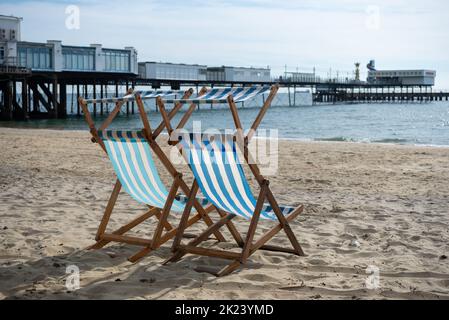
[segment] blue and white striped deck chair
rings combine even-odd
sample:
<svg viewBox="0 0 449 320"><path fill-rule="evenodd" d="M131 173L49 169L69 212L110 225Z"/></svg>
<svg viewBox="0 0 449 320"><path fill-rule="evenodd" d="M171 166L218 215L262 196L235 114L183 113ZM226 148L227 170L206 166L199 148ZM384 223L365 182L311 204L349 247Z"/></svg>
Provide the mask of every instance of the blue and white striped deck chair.
<svg viewBox="0 0 449 320"><path fill-rule="evenodd" d="M182 96L185 95L185 91L175 90L170 90L166 91L162 90L150 90L146 91L137 90L131 91L127 94L122 97L118 97L96 98L83 100L85 104L113 103L117 104L118 103L122 104L129 102L136 102L136 95L139 95L142 100L148 100L155 99L159 97L173 97L178 95ZM182 100L184 99L179 99Z"/></svg>
<svg viewBox="0 0 449 320"><path fill-rule="evenodd" d="M261 87L253 87L245 88L241 87L227 88L215 88L195 98L191 99L163 99L167 103L173 103L180 102L184 103L205 104L216 103L214 104L227 103L228 101L228 97L232 96L235 103L244 102L248 100L253 99L258 96L269 93L272 87L268 86L263 86Z"/></svg>
<svg viewBox="0 0 449 320"><path fill-rule="evenodd" d="M169 192L162 181L157 170L149 144L141 131L106 131L98 133L106 148L108 156L113 166L115 172L124 189L132 198L141 203L151 207L163 209L169 196ZM183 213L186 204L174 199L171 209L172 212Z"/></svg>
<svg viewBox="0 0 449 320"><path fill-rule="evenodd" d="M188 197L176 195L179 188L186 194L190 194L190 190L183 180L182 175L178 173L155 140L158 136L151 132L142 101L144 97L148 99L178 94L172 91L167 92L157 91L155 92L135 92L133 98L129 94L122 98L110 98L116 103L118 108L128 101L133 101L137 102L146 129L141 131L117 131L97 130L88 110L87 104L106 100L79 100L95 141L99 143L107 154L117 176L117 181L97 233L97 243L91 249L99 249L111 242L119 242L143 246L142 250L130 258L130 262L136 262L171 239L176 236L177 230L168 221L169 212L180 213L184 212ZM121 189L130 195L134 200L149 207L147 212L114 232L106 233L107 225ZM128 236L124 234L133 229L151 217L156 217L158 221L152 240ZM209 205L205 199L198 199L193 200L197 215L189 221L189 226L203 219L209 227L213 223L207 214L212 210L202 208ZM168 191L161 179L154 161L153 154L158 157L173 177L173 184ZM110 124L117 113L110 116L100 128L105 128ZM225 241L224 237L217 231L215 235L219 241ZM184 96L188 96L192 91L188 91Z"/></svg>
<svg viewBox="0 0 449 320"><path fill-rule="evenodd" d="M233 136L223 136L223 139L204 140L191 135L191 139L182 139L181 142L183 151L187 161L190 166L202 192L208 201L224 212L231 213L244 219L251 220L255 210L257 201L252 192L247 179L244 174L244 170L241 162L238 156L238 146ZM267 220L275 221L277 218L272 207L265 202L261 212L261 218ZM286 206L280 207L284 217L290 214L297 208Z"/></svg>
<svg viewBox="0 0 449 320"><path fill-rule="evenodd" d="M240 130L241 136L228 136L222 135L210 137L199 134L180 134L178 146L192 171L199 189L206 198L220 212L224 212L222 220L215 224L215 229L227 226L242 249L241 253L208 249L198 247L208 236L214 227L207 230L186 246L180 243L181 235L177 237L173 245L175 254L168 262L176 262L187 253L218 257L231 260L233 262L217 273L204 268L200 270L212 273L217 276L227 275L245 263L249 257L258 249L296 254L300 256L304 255L303 251L291 229L289 223L303 211L304 207L279 206L270 189L268 181L261 175L257 165L248 163L248 159L244 157L244 161L248 164L260 187L260 191L257 199L253 194L244 172L243 167L238 155L239 146L245 155L248 144L238 145L237 141L248 141L248 136L244 138ZM276 85L272 88L226 89L215 90L210 99L193 99L188 101L225 101L229 102L238 129L242 129L234 102L239 102L269 91L270 94L251 129L256 130L278 89ZM292 249L270 246L265 244L270 240L281 230L285 231L292 245ZM254 236L259 219L279 223L254 244ZM231 221L235 216L251 221L245 241L240 236ZM190 214L188 205L178 228L181 234L183 229L182 221L186 221ZM212 97L215 93L219 95L218 99Z"/></svg>

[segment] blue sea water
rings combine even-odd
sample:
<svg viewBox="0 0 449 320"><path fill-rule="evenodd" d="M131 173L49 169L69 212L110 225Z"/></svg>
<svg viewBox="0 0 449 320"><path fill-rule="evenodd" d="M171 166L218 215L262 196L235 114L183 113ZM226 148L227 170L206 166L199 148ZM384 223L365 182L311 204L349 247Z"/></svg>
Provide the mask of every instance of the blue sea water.
<svg viewBox="0 0 449 320"><path fill-rule="evenodd" d="M435 102L431 103L393 103L346 104L303 106L299 107L273 106L268 112L261 126L264 129L278 129L280 138L319 141L342 141L428 145L449 146L449 102ZM209 106L202 106L202 108L194 113L192 119L196 121L201 121L202 129L214 128L227 129L234 128L232 118L229 110L223 107L213 109ZM0 126L35 128L44 128L70 130L88 130L83 118L74 116L64 120L36 120L25 122L0 122ZM138 114L128 116L121 114L113 124L111 128L122 129L141 129L142 125ZM244 127L249 128L258 113L258 108L248 106L240 109L240 114ZM160 114L154 111L154 103L148 106L148 115L154 128L161 120ZM182 113L172 122L177 123L181 117ZM191 119L186 128L191 128L193 123ZM105 117L97 117L96 121L101 122Z"/></svg>

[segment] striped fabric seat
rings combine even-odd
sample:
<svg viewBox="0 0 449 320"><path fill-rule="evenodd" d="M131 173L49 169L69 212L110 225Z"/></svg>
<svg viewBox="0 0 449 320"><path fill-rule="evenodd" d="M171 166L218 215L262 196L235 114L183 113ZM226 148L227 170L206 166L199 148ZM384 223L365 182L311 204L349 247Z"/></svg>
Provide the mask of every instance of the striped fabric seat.
<svg viewBox="0 0 449 320"><path fill-rule="evenodd" d="M233 95L232 96L236 103L246 101L260 95L267 93L271 90L271 86L255 87L243 88L233 88L213 89L205 94L195 98L191 99L169 99L165 101L168 103L174 103L178 102L185 103L193 103L197 104L208 103L226 103L229 96Z"/></svg>
<svg viewBox="0 0 449 320"><path fill-rule="evenodd" d="M166 202L169 193L161 180L155 165L148 142L140 132L104 131L98 133L106 147L108 155L113 165L116 174L126 192L133 198L139 202L145 204L162 209ZM180 213L184 211L186 201L181 201L175 200L171 210Z"/></svg>
<svg viewBox="0 0 449 320"><path fill-rule="evenodd" d="M237 146L233 139L215 139L211 141L194 136L190 135L189 137L183 137L180 142L184 151L184 155L190 165L202 192L210 203L226 212L234 214L247 219L251 219L255 209L257 200L252 193L242 167L239 161L237 151ZM265 204L261 214L261 218L269 220L273 220L277 219L273 210L269 205ZM283 214L288 215L296 209L292 207L281 207Z"/></svg>
<svg viewBox="0 0 449 320"><path fill-rule="evenodd" d="M149 91L134 91L134 93L121 97L117 97L98 99L93 99L85 100L86 104L101 103L114 103L123 102L123 103L135 101L135 95L138 94L143 99L141 100L146 100L155 99L159 97L171 97L179 95L182 96L184 95L184 91L174 90L165 91L161 90L151 90Z"/></svg>

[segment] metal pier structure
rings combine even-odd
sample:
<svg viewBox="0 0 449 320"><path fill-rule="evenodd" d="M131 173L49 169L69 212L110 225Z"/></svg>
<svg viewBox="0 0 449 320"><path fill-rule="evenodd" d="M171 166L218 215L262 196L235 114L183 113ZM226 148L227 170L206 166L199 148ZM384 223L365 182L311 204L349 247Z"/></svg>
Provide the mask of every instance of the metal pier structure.
<svg viewBox="0 0 449 320"><path fill-rule="evenodd" d="M107 88L114 87L113 94L118 96L130 88L135 87L135 74L111 73L69 72L35 72L25 68L11 68L7 70L0 70L0 120L53 119L62 119L67 117L68 111L67 106L72 102L72 108L69 113L80 115L82 112L75 96L82 96L87 98L89 93L97 97L107 97ZM101 115L105 112L103 104L93 106L95 115ZM134 112L134 107L127 104L127 114ZM68 102L68 89L71 89L72 100Z"/></svg>
<svg viewBox="0 0 449 320"><path fill-rule="evenodd" d="M176 90L182 87L191 87L199 90L204 87L271 85L278 82L282 88L286 88L289 96L289 106L295 106L295 99L290 96L299 88L309 88L312 94L314 104L329 103L404 102L449 101L449 92L434 92L431 86L420 86L388 85L347 82L309 82L299 81L295 82L278 80L272 82L204 81L192 81L139 79L137 75L129 73L79 72L36 72L25 68L15 67L3 67L0 71L0 120L18 120L48 118L65 118L68 114L81 115L82 111L77 101L73 96L101 98L111 95L119 96L125 93L129 88L140 87L156 88L169 87ZM108 111L103 104L93 106L92 115L102 115ZM132 114L136 111L133 103L127 103L125 114ZM68 89L70 89L71 101L68 101ZM71 104L71 109L66 107ZM109 89L113 86L113 92Z"/></svg>

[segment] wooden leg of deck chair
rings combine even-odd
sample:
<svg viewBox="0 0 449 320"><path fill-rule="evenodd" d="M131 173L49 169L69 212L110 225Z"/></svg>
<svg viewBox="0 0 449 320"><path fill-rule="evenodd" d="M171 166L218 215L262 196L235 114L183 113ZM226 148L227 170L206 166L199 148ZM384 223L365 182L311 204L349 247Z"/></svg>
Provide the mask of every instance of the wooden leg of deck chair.
<svg viewBox="0 0 449 320"><path fill-rule="evenodd" d="M262 249L265 245L268 242L278 233L283 229L282 225L278 224L270 230L263 235L253 246L251 250L251 254L252 254L259 249ZM298 208L286 218L287 222L290 222L294 220L297 216L303 212L304 207L302 206ZM296 252L294 253L298 255L298 251L294 251ZM281 251L279 250L274 250L277 251Z"/></svg>
<svg viewBox="0 0 449 320"><path fill-rule="evenodd" d="M159 246L159 241L161 237L164 227L164 226L167 222L168 217L169 215L179 187L179 182L181 178L181 174L177 177L176 177L174 182L169 192L167 200L165 205L162 211L160 222L157 227L153 238L153 249L157 249Z"/></svg>
<svg viewBox="0 0 449 320"><path fill-rule="evenodd" d="M201 266L196 268L195 267L195 271L202 273L208 273L217 277L222 277L230 274L236 270L241 267L242 263L238 260L234 260L234 261L219 271L218 272L210 268ZM233 223L230 219L226 224L226 225L236 242L240 247L244 247L245 241L244 243L243 239ZM222 218L226 218L227 214L220 209L216 208L217 211ZM217 255L220 256L220 254Z"/></svg>
<svg viewBox="0 0 449 320"><path fill-rule="evenodd" d="M135 255L129 258L128 260L132 263L138 262L140 259L149 254L153 251L151 247L147 247L140 252L139 252ZM171 239L175 237L178 231L178 228L169 231L164 234L161 238L159 242L160 246L164 244L170 240ZM187 224L186 228L190 227L191 226L201 220L201 215L197 214L188 221ZM167 263L162 263L165 264Z"/></svg>
<svg viewBox="0 0 449 320"><path fill-rule="evenodd" d="M194 201L193 206L202 216L203 221L205 222L208 227L212 226L214 223L207 213L195 197ZM221 242L226 242L226 241L225 237L221 234L221 232L217 230L214 234L218 241ZM190 194L191 189L188 188L187 184L185 184L183 180L181 183L180 187L183 191L186 194Z"/></svg>
<svg viewBox="0 0 449 320"><path fill-rule="evenodd" d="M139 252L128 259L130 262L134 263L141 259L152 251L157 249L161 246L160 240L169 215L179 187L179 182L181 178L181 174L177 177L176 177L170 190L163 210L154 234L151 246L145 248Z"/></svg>
<svg viewBox="0 0 449 320"><path fill-rule="evenodd" d="M180 244L182 240L187 224L187 222L191 213L192 208L194 204L199 188L197 181L195 180L193 183L192 187L190 190L189 197L184 210L180 223L178 227L178 231L175 237L172 247L172 252L175 252Z"/></svg>
<svg viewBox="0 0 449 320"><path fill-rule="evenodd" d="M298 255L298 250L294 249L283 248L275 246L265 245L265 244L284 228L279 224L268 232L258 241L252 246L248 256L250 256L258 250L263 250L288 253ZM205 272L213 275L217 277L222 277L230 274L242 266L244 264L240 261L236 260L231 263L221 270L217 272L211 268L206 267L202 267L194 268L198 272ZM302 206L297 208L294 212L287 217L285 219L287 223L291 221L296 218L299 214L303 212L304 207ZM251 242L247 240L246 244ZM260 196L259 199L263 199Z"/></svg>
<svg viewBox="0 0 449 320"><path fill-rule="evenodd" d="M150 218L155 215L158 209L156 208L151 208L149 211L134 220L130 222L126 225L111 233L113 234L110 235L118 236L122 235L129 231ZM97 250L102 248L111 242L112 241L108 240L103 239L99 241L98 240L97 244L91 247L92 250ZM102 239L106 234L106 233L102 235Z"/></svg>
<svg viewBox="0 0 449 320"><path fill-rule="evenodd" d="M245 264L251 252L251 248L253 244L254 235L257 227L261 212L262 211L267 191L267 183L265 182L262 186L256 205L255 209L248 231L245 243L242 252L241 264Z"/></svg>
<svg viewBox="0 0 449 320"><path fill-rule="evenodd" d="M167 221L163 221L162 219L162 215L161 210L158 210L158 212L156 214L157 219L162 222L163 225L166 230L169 231L175 228Z"/></svg>
<svg viewBox="0 0 449 320"><path fill-rule="evenodd" d="M219 229L229 221L230 221L236 217L236 215L230 214L229 214L213 225L211 226L195 239L191 241L188 245L191 246L197 246L204 241L206 241L210 235L214 233L215 231Z"/></svg>
<svg viewBox="0 0 449 320"><path fill-rule="evenodd" d="M241 262L238 260L234 260L234 261L222 269L217 272L217 271L210 267L200 266L193 269L197 272L202 273L207 273L212 275L216 277L222 277L230 274L242 266Z"/></svg>
<svg viewBox="0 0 449 320"><path fill-rule="evenodd" d="M235 271L242 266L241 262L237 260L236 260L221 270L216 274L217 277L221 277L226 276L230 274Z"/></svg>
<svg viewBox="0 0 449 320"><path fill-rule="evenodd" d="M238 246L243 248L245 242L239 232L231 220L226 225L232 236L236 242ZM216 209L216 210L222 218L226 217L227 214L221 210L217 208Z"/></svg>
<svg viewBox="0 0 449 320"><path fill-rule="evenodd" d="M152 251L158 249L161 245L160 240L165 227L168 222L167 219L176 196L179 186L179 182L181 178L180 174L174 181L169 193L163 210L155 231L153 237L153 241L151 242L151 246L146 247L139 252L128 259L130 262L135 263L147 255Z"/></svg>
<svg viewBox="0 0 449 320"><path fill-rule="evenodd" d="M288 222L280 209L278 204L274 196L269 188L267 190L267 197L270 204L280 223L291 243L294 249L295 249L299 256L305 256L304 252L301 247Z"/></svg>
<svg viewBox="0 0 449 320"><path fill-rule="evenodd" d="M187 246L184 246L185 248L198 246L201 243L207 240L209 236L226 224L229 221L236 217L235 215L230 214L220 220L206 230L200 235L195 239L190 242ZM182 257L186 255L187 253L185 250L181 249L181 246L178 246L173 256L166 261L165 263L176 262L183 258Z"/></svg>
<svg viewBox="0 0 449 320"><path fill-rule="evenodd" d="M147 246L149 247L145 247L145 248L129 258L128 259L129 262L134 264L135 263L136 263L143 258L151 253L153 250L151 246Z"/></svg>
<svg viewBox="0 0 449 320"><path fill-rule="evenodd" d="M117 200L119 194L121 190L122 186L119 180L117 180L109 200L102 219L97 232L96 236L97 244L96 244L89 248L90 249L98 249L102 247L98 247L99 243L97 243L101 241L101 238L105 232L111 216L112 212Z"/></svg>
<svg viewBox="0 0 449 320"><path fill-rule="evenodd" d="M160 243L161 245L173 238L175 237L179 229L177 228L172 230L171 230L163 235L161 238ZM199 221L200 219L201 221L201 215L197 214L195 216L188 220L186 227L187 228L188 228ZM184 234L183 237L187 239L197 238L195 236Z"/></svg>
<svg viewBox="0 0 449 320"><path fill-rule="evenodd" d="M195 209L201 213L202 217L203 220L208 227L212 226L214 223L207 213L204 210L196 199L195 200ZM215 238L216 236L217 241L222 242L226 242L226 238L223 235L219 230L218 230L214 232Z"/></svg>
<svg viewBox="0 0 449 320"><path fill-rule="evenodd" d="M159 146L158 144L153 141L149 144L153 150L158 156L162 163L171 174L175 177L177 173L176 169ZM201 213L204 221L208 227L214 224L213 222L203 208L199 202L195 198L194 206L197 211ZM180 179L179 186L183 192L187 195L189 195L191 191L188 186L183 179ZM226 240L222 234L218 230L214 234L218 241L222 242L226 242Z"/></svg>

